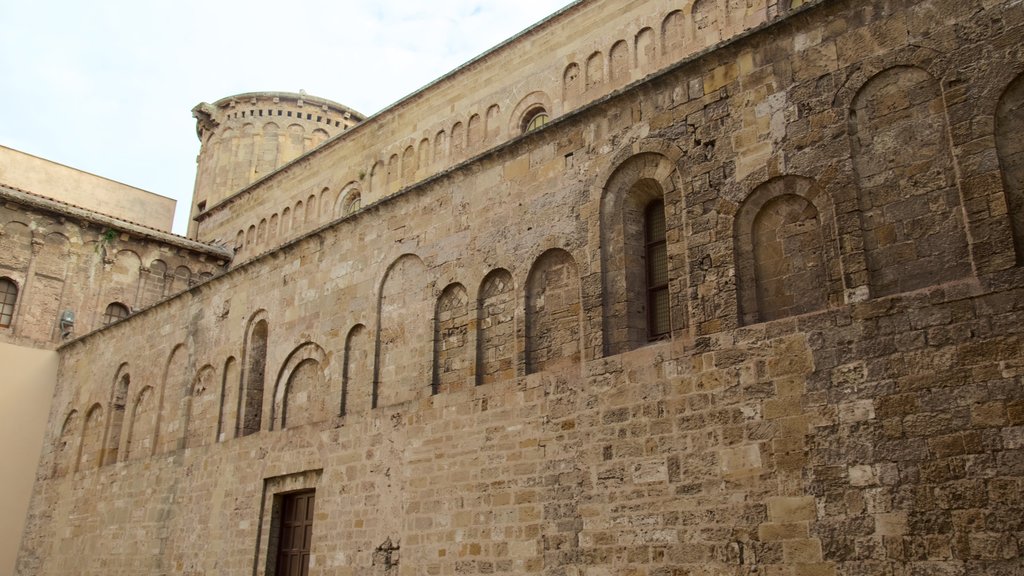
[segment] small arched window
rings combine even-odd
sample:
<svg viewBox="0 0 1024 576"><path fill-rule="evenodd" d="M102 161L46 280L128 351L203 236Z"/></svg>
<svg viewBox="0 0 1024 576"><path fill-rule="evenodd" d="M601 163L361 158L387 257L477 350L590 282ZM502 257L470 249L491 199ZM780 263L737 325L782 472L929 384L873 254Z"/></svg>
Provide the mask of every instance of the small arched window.
<svg viewBox="0 0 1024 576"><path fill-rule="evenodd" d="M547 111L542 107L536 107L525 113L522 125L522 132L525 133L538 129L547 123L549 119Z"/></svg>
<svg viewBox="0 0 1024 576"><path fill-rule="evenodd" d="M13 317L18 294L18 289L16 284L8 278L0 278L0 327L9 327L13 321Z"/></svg>
<svg viewBox="0 0 1024 576"><path fill-rule="evenodd" d="M360 193L357 191L353 191L344 201L342 212L343 217L354 213L360 209L361 201Z"/></svg>
<svg viewBox="0 0 1024 576"><path fill-rule="evenodd" d="M103 325L105 326L129 316L130 312L127 306L117 302L112 302L106 308L103 317Z"/></svg>
<svg viewBox="0 0 1024 576"><path fill-rule="evenodd" d="M663 201L655 200L647 205L644 214L645 261L647 294L648 337L651 341L667 337L671 332L668 280L668 264L665 229L665 210Z"/></svg>

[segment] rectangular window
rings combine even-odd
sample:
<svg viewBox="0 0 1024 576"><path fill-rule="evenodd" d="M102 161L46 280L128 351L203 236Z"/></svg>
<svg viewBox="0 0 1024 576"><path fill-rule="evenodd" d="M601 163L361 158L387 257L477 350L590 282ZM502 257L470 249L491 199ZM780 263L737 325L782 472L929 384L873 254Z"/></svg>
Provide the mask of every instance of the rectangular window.
<svg viewBox="0 0 1024 576"><path fill-rule="evenodd" d="M14 282L7 278L0 278L0 327L9 327L13 320L14 311L18 293L17 287Z"/></svg>
<svg viewBox="0 0 1024 576"><path fill-rule="evenodd" d="M648 339L655 340L667 337L671 331L668 278L668 263L664 204L660 200L652 203L645 209L645 245L648 318Z"/></svg>
<svg viewBox="0 0 1024 576"><path fill-rule="evenodd" d="M315 490L283 494L280 506L281 513L275 576L308 576L315 498Z"/></svg>

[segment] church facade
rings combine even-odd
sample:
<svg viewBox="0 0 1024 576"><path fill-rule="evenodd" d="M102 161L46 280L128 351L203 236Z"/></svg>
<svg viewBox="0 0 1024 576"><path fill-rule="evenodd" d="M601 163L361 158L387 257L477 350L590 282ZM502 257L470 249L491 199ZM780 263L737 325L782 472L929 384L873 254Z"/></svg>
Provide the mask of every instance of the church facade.
<svg viewBox="0 0 1024 576"><path fill-rule="evenodd" d="M1024 5L1017 1L877 0L648 0L629 3L581 0L366 120L335 102L279 92L240 95L195 108L202 145L190 238L233 248L229 269L60 348L60 373L16 574L384 575L547 574L560 576L1021 574L1024 557L1024 138Z"/></svg>

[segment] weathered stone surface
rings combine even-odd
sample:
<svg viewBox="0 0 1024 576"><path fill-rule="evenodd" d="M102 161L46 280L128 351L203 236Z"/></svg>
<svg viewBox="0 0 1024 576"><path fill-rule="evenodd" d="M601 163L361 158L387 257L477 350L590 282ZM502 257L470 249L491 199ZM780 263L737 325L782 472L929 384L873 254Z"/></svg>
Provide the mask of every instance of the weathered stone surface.
<svg viewBox="0 0 1024 576"><path fill-rule="evenodd" d="M229 272L61 349L62 370L18 569L20 574L272 574L280 499L295 491L316 489L310 573L352 575L391 574L707 575L1020 574L1024 528L1024 271L1016 265L1013 187L1000 187L1017 150L991 135L996 126L1015 125L1024 18L1020 2L882 1L773 2L700 0L683 12L670 2L583 2L210 209L198 233L246 239ZM670 333L650 340L649 246L646 207L663 202ZM360 208L335 212L260 244L259 222L297 212L296 200L341 207L358 186ZM519 122L540 105L553 121L527 134Z"/></svg>
<svg viewBox="0 0 1024 576"><path fill-rule="evenodd" d="M104 316L108 306L117 302L129 313L146 308L175 293L185 290L224 271L232 255L227 250L198 243L162 231L54 200L36 193L8 187L0 181L0 278L15 285L17 294L3 313L11 318L0 323L0 341L26 346L52 349L71 338L101 328L111 320ZM65 311L73 313L73 322L60 324Z"/></svg>

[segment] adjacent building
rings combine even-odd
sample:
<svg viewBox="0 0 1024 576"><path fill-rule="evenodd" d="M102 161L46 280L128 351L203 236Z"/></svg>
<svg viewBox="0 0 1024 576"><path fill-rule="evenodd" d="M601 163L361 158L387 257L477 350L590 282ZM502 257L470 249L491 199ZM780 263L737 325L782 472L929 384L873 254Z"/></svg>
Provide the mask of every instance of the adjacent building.
<svg viewBox="0 0 1024 576"><path fill-rule="evenodd" d="M231 250L190 240L170 233L175 204L174 200L4 147L0 147L0 366L0 423L0 449L5 463L0 478L5 489L0 499L0 571L12 570L24 523L58 371L58 355L54 350L66 342L120 320L224 271L233 255Z"/></svg>

